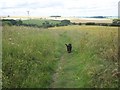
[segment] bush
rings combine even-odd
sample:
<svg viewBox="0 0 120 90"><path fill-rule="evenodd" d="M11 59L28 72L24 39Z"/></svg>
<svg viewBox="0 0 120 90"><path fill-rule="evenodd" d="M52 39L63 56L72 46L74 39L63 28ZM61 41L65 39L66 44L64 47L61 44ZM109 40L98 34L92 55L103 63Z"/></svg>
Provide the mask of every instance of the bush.
<svg viewBox="0 0 120 90"><path fill-rule="evenodd" d="M93 22L88 22L84 25L95 25L95 23Z"/></svg>
<svg viewBox="0 0 120 90"><path fill-rule="evenodd" d="M22 21L21 20L17 20L9 19L11 20L7 19L3 19L2 21L3 25L10 25L8 26L14 25L18 25L16 26L21 25L22 25Z"/></svg>
<svg viewBox="0 0 120 90"><path fill-rule="evenodd" d="M61 23L62 26L66 26L70 24L71 23L70 20L62 20Z"/></svg>
<svg viewBox="0 0 120 90"><path fill-rule="evenodd" d="M102 23L101 26L110 26L106 23Z"/></svg>
<svg viewBox="0 0 120 90"><path fill-rule="evenodd" d="M55 24L51 23L47 22L49 21L44 21L46 22L42 23L42 27L46 28L51 27L57 26Z"/></svg>
<svg viewBox="0 0 120 90"><path fill-rule="evenodd" d="M6 25L11 26L12 24L12 23L8 21L4 21L3 23L2 21L2 25L5 26Z"/></svg>
<svg viewBox="0 0 120 90"><path fill-rule="evenodd" d="M96 23L96 25L103 26L110 26L110 23Z"/></svg>
<svg viewBox="0 0 120 90"><path fill-rule="evenodd" d="M78 23L78 25L82 25L82 23Z"/></svg>
<svg viewBox="0 0 120 90"><path fill-rule="evenodd" d="M113 21L111 25L112 26L120 26L120 19L113 19Z"/></svg>
<svg viewBox="0 0 120 90"><path fill-rule="evenodd" d="M16 23L16 25L20 26L20 24L21 26L23 22L20 20L19 19Z"/></svg>

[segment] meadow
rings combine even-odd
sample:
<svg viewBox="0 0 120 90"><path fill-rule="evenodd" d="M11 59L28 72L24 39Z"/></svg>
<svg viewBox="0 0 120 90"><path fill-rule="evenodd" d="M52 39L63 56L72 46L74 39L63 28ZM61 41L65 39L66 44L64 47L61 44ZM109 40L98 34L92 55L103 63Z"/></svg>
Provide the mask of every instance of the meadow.
<svg viewBox="0 0 120 90"><path fill-rule="evenodd" d="M2 36L3 34L2 41L2 46L3 44L2 51L2 70L3 88L50 88L48 87L55 88L53 87L60 88L94 88L92 87L99 88L117 88L118 86L118 57L118 29L117 27L101 26L83 26L85 25L80 26L76 25L74 26L70 25L72 26L67 26L48 28L48 29L28 27L18 26L5 26L3 27ZM71 43L73 47L72 53L67 53L65 43Z"/></svg>

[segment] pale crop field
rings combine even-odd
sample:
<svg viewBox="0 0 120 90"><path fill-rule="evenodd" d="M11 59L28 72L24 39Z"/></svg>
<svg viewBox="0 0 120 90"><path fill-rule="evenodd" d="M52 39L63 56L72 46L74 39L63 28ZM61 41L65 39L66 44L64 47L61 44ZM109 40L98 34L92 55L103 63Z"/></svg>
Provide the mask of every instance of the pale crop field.
<svg viewBox="0 0 120 90"><path fill-rule="evenodd" d="M3 47L2 48L2 64L3 62L2 68L3 87L12 88L47 88L51 87L62 88L84 88L88 87L89 88L93 87L102 88L117 88L118 86L118 57L118 29L117 27L95 26L80 26L74 25L76 26L71 26L57 27L45 29L28 27L16 26L5 26L3 27L2 36L3 34L2 43ZM72 52L73 53L67 53L65 43L71 43L73 47Z"/></svg>

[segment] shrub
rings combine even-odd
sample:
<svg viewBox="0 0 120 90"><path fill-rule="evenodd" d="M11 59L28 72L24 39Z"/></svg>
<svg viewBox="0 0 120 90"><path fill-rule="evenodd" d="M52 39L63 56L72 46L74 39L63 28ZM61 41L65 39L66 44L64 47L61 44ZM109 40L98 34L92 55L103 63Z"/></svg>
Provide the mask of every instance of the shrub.
<svg viewBox="0 0 120 90"><path fill-rule="evenodd" d="M120 19L113 19L113 21L111 25L112 26L120 26Z"/></svg>
<svg viewBox="0 0 120 90"><path fill-rule="evenodd" d="M70 24L71 23L70 20L62 20L61 23L62 26L66 26Z"/></svg>
<svg viewBox="0 0 120 90"><path fill-rule="evenodd" d="M12 24L12 23L8 21L4 21L3 23L2 21L2 25L5 26L6 25L11 26Z"/></svg>
<svg viewBox="0 0 120 90"><path fill-rule="evenodd" d="M18 25L16 26L20 25L18 26L22 25L22 21L21 20L17 20L9 19L11 20L7 19L3 19L2 21L3 25L10 25L8 26L14 25Z"/></svg>
<svg viewBox="0 0 120 90"><path fill-rule="evenodd" d="M106 23L102 23L101 26L110 26Z"/></svg>
<svg viewBox="0 0 120 90"><path fill-rule="evenodd" d="M20 26L20 24L21 26L23 22L20 20L19 19L16 23L16 25Z"/></svg>
<svg viewBox="0 0 120 90"><path fill-rule="evenodd" d="M96 23L96 25L103 26L110 26L110 23Z"/></svg>
<svg viewBox="0 0 120 90"><path fill-rule="evenodd" d="M95 23L93 22L88 22L84 25L95 25Z"/></svg>
<svg viewBox="0 0 120 90"><path fill-rule="evenodd" d="M78 23L78 25L82 25L82 23Z"/></svg>

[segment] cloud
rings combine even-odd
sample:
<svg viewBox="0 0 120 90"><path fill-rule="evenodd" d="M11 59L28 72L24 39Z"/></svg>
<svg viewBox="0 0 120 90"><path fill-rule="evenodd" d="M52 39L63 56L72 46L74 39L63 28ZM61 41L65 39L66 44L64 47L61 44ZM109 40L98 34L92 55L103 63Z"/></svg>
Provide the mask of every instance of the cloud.
<svg viewBox="0 0 120 90"><path fill-rule="evenodd" d="M10 2L10 0L7 1L9 2L3 1L2 1L0 5L1 7L0 8L3 9L16 8L41 8L54 7L62 6L63 4L61 2L54 0L35 0L37 1L32 0L28 1L28 0L21 1L17 0L13 2Z"/></svg>
<svg viewBox="0 0 120 90"><path fill-rule="evenodd" d="M1 15L26 15L26 11L29 10L32 16L33 15L37 16L44 15L51 15L55 14L66 16L72 16L91 15L89 16L94 15L117 15L118 3L119 0L1 0L0 3L0 7Z"/></svg>

